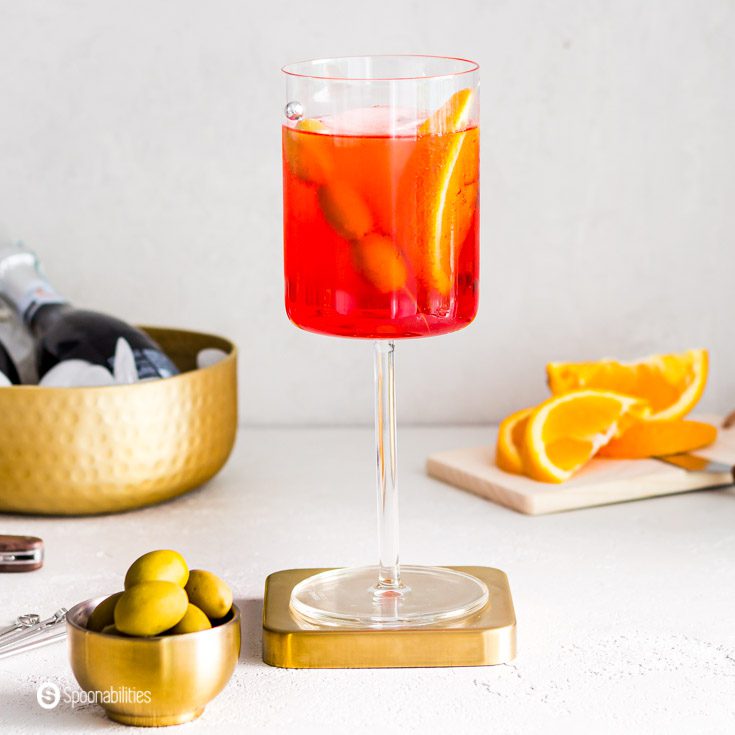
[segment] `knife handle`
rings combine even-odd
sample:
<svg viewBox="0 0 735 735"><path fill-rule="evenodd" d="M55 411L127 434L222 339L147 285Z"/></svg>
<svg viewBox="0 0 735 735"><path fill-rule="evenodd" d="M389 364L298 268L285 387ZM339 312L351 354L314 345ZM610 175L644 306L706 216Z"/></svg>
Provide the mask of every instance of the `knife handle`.
<svg viewBox="0 0 735 735"><path fill-rule="evenodd" d="M4 535L0 534L0 572L26 572L36 570L42 567L43 563L44 548L42 539L32 536Z"/></svg>

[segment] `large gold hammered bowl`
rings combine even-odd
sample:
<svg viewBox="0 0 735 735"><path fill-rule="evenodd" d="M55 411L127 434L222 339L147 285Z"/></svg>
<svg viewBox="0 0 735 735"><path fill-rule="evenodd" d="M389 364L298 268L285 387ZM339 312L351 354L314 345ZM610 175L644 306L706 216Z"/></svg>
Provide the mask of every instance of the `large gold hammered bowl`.
<svg viewBox="0 0 735 735"><path fill-rule="evenodd" d="M0 387L0 512L71 515L117 512L156 503L191 490L213 477L223 467L234 445L237 422L236 346L221 337L187 331L144 327L183 372L175 377L129 385L89 388L44 388L36 386ZM196 369L196 354L203 348L219 348L228 356L210 367Z"/></svg>

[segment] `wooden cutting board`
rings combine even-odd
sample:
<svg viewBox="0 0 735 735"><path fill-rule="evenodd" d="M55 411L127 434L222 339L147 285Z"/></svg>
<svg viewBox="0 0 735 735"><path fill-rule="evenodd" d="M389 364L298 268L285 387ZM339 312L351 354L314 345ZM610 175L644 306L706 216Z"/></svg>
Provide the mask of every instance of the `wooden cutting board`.
<svg viewBox="0 0 735 735"><path fill-rule="evenodd" d="M489 431L487 445L437 453L428 458L427 469L429 475L530 516L621 502L706 488L720 487L732 484L731 474L692 473L653 459L637 460L616 460L594 459L571 480L561 484L547 484L504 472L495 465L494 459L496 428ZM735 427L728 430L720 430L717 443L695 453L707 458L735 465ZM707 416L698 418L721 426L720 417Z"/></svg>

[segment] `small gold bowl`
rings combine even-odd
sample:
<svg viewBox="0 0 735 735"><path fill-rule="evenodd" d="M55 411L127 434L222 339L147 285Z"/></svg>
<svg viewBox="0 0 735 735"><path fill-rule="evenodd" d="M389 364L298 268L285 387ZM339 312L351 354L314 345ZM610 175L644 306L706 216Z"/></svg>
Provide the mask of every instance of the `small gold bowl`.
<svg viewBox="0 0 735 735"><path fill-rule="evenodd" d="M231 677L239 658L241 635L239 609L234 605L222 623L208 630L188 634L139 638L105 634L86 630L88 616L105 597L100 597L82 602L73 607L66 615L70 661L75 678L91 699L102 706L110 719L127 725L144 726L163 726L179 724L193 720L200 716L209 702L223 689Z"/></svg>
<svg viewBox="0 0 735 735"><path fill-rule="evenodd" d="M182 372L176 377L136 384L91 388L52 388L28 386L0 387L0 512L72 515L118 512L162 501L191 490L213 477L224 465L233 447L237 425L237 354L235 346L226 339L212 335L179 330L143 327L161 346ZM205 348L219 348L228 355L216 364L196 370L196 353Z"/></svg>

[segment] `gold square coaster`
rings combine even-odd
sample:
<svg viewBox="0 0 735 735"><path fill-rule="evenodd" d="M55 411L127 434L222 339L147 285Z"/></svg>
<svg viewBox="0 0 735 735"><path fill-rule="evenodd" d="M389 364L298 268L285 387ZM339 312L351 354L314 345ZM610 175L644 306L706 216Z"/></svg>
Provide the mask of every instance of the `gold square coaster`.
<svg viewBox="0 0 735 735"><path fill-rule="evenodd" d="M473 575L485 582L490 592L488 604L474 615L449 623L404 629L345 629L318 626L298 621L291 613L289 605L292 588L307 577L328 570L324 569L295 569L279 571L268 576L265 586L263 621L263 661L269 665L286 668L385 668L408 667L481 666L508 662L516 656L516 619L507 576L500 570L488 567L462 566L451 568Z"/></svg>

